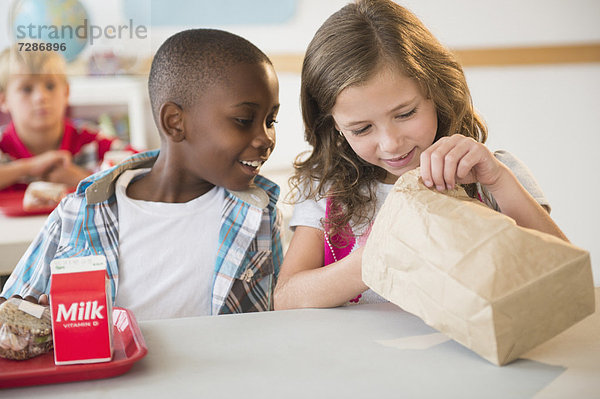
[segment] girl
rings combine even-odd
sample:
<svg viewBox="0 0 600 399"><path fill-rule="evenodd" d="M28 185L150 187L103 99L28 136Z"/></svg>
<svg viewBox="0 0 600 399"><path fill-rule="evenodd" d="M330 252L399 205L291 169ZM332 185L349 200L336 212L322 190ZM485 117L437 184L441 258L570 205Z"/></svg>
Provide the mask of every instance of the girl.
<svg viewBox="0 0 600 399"><path fill-rule="evenodd" d="M396 179L404 173L420 165L422 178L426 185L442 191L457 184L464 185L468 193L514 219L519 225L566 238L548 215L549 206L541 191L526 168L507 152L492 153L483 145L487 136L486 126L473 109L469 92L462 69L450 52L442 46L412 13L389 0L360 0L344 7L329 18L316 33L307 50L302 69L301 100L306 139L313 148L307 158L296 160L292 186L299 195L290 224L295 230L283 263L275 293L275 309L338 306L348 302L375 302L383 299L368 290L361 278L362 249L372 221Z"/></svg>

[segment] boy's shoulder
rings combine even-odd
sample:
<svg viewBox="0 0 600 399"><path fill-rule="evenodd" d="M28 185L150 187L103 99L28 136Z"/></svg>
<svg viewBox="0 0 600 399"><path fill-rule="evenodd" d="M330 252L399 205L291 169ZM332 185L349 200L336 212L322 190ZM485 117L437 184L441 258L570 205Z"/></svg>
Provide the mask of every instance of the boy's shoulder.
<svg viewBox="0 0 600 399"><path fill-rule="evenodd" d="M117 179L124 171L132 169L151 167L158 156L159 150L151 150L145 152L134 154L119 164L110 168L93 174L85 178L78 184L75 195L85 195L87 202L91 204L106 201L114 192L114 186Z"/></svg>
<svg viewBox="0 0 600 399"><path fill-rule="evenodd" d="M280 192L279 186L275 183L261 175L257 175L254 179L253 185L246 190L240 191L226 190L230 195L250 205L261 209L268 208L272 209L275 208Z"/></svg>

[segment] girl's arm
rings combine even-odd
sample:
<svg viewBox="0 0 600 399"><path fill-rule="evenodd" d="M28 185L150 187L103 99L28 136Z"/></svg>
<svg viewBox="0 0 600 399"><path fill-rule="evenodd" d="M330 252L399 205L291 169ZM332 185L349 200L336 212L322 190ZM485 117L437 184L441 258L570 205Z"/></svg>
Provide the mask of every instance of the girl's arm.
<svg viewBox="0 0 600 399"><path fill-rule="evenodd" d="M496 159L489 149L483 144L459 134L441 138L421 154L420 160L422 180L429 187L434 187L440 191L454 187L454 183L465 184L478 182L486 187L495 199L502 213L514 219L519 226L536 230L547 233L568 241L565 235L546 212L519 182L509 168Z"/></svg>
<svg viewBox="0 0 600 399"><path fill-rule="evenodd" d="M362 282L361 268L363 248L359 248L346 257L339 261L323 267L323 246L324 238L322 230L306 226L297 226L283 261L274 296L274 304L275 310L312 307L317 308L340 306L369 288Z"/></svg>
<svg viewBox="0 0 600 399"><path fill-rule="evenodd" d="M533 229L550 234L554 235L568 242L568 239L555 223L548 213L527 191L519 182L517 178L508 167L498 161L502 170L503 170L497 182L492 185L485 185L496 201L502 213L514 219L519 226Z"/></svg>

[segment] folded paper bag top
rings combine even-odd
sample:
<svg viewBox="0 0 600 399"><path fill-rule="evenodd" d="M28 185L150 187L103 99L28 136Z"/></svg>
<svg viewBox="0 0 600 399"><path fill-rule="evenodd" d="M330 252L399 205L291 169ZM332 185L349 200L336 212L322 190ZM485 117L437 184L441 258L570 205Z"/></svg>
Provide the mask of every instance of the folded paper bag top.
<svg viewBox="0 0 600 399"><path fill-rule="evenodd" d="M400 177L383 205L374 223L363 254L362 273L364 282L377 293L495 364L504 365L593 313L595 305L593 281L589 253L554 236L517 226L514 220L469 197L461 187L442 193L427 188L420 179L419 168Z"/></svg>

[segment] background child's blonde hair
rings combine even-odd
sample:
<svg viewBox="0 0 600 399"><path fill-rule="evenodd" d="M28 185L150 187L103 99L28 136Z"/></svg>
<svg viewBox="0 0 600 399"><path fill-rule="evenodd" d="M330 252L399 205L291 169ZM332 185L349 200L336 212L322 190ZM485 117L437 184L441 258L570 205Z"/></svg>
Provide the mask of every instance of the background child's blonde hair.
<svg viewBox="0 0 600 399"><path fill-rule="evenodd" d="M66 80L66 66L64 58L58 53L53 51L26 51L23 49L19 50L20 46L16 44L4 49L0 54L0 93L6 90L11 75L23 75L50 74L62 76Z"/></svg>

